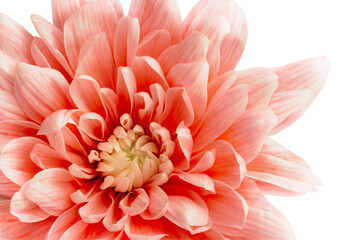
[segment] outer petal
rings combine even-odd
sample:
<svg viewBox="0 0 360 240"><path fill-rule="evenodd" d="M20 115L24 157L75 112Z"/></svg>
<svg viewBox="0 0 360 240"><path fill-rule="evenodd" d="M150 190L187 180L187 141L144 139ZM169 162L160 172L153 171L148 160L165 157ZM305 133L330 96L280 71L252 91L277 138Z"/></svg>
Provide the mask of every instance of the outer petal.
<svg viewBox="0 0 360 240"><path fill-rule="evenodd" d="M3 90L9 92L13 92L13 87L15 79L15 68L18 61L0 52L0 63L1 61L0 68L0 90Z"/></svg>
<svg viewBox="0 0 360 240"><path fill-rule="evenodd" d="M9 212L10 206L10 200L2 200L0 203L0 218L2 221L0 228L0 239L44 239L48 230L49 230L54 221L53 217L48 219L40 222L34 223L24 223L14 216Z"/></svg>
<svg viewBox="0 0 360 240"><path fill-rule="evenodd" d="M68 17L75 11L80 8L80 6L84 4L87 0L52 0L52 13L54 25L61 29L62 29L65 22Z"/></svg>
<svg viewBox="0 0 360 240"><path fill-rule="evenodd" d="M281 213L270 204L263 195L257 186L252 180L245 178L241 186L237 191L244 197L246 201L249 206L249 210L247 218L245 227L237 234L240 239L251 240L268 240L272 239L287 240L295 240L295 237L290 226L288 222Z"/></svg>
<svg viewBox="0 0 360 240"><path fill-rule="evenodd" d="M41 68L21 63L22 64L18 64L14 89L16 98L24 112L34 121L40 123L46 117L56 110L71 107L69 100L69 85L65 78L57 71L46 68Z"/></svg>
<svg viewBox="0 0 360 240"><path fill-rule="evenodd" d="M76 184L73 177L72 177L67 170L54 168L55 169L47 169L42 171L35 175L33 179L29 182L28 186L24 189L26 197L30 200L38 205L44 211L52 215L59 216L72 205L70 194L76 191Z"/></svg>
<svg viewBox="0 0 360 240"><path fill-rule="evenodd" d="M21 137L13 140L6 145L1 152L0 164L1 170L4 174L8 178L18 185L23 185L27 181L31 179L40 169L31 161L30 157L30 153L33 148L36 144L44 143L43 141L37 138L31 137Z"/></svg>
<svg viewBox="0 0 360 240"><path fill-rule="evenodd" d="M261 151L255 159L247 165L248 170L251 171L248 176L253 178L263 192L270 194L292 195L316 190L313 185L320 184L320 180L313 174L311 170L302 159L268 138Z"/></svg>
<svg viewBox="0 0 360 240"><path fill-rule="evenodd" d="M179 9L175 0L160 0L150 1L134 0L131 4L129 11L129 16L136 17L138 18L141 26L141 38L142 38L151 31L156 30L163 29L168 31L171 35L172 44L173 43L177 42L181 36L182 32L182 23L180 9Z"/></svg>
<svg viewBox="0 0 360 240"><path fill-rule="evenodd" d="M239 118L235 121L232 125L220 138L225 140L232 144L237 152L241 155L246 162L251 161L259 152L264 142L270 131L276 122L276 117L271 109L267 107L259 107L248 110Z"/></svg>
<svg viewBox="0 0 360 240"><path fill-rule="evenodd" d="M101 0L97 1L91 1L72 14L66 21L64 25L64 38L65 48L70 64L76 70L80 50L84 43L93 36L105 31L105 33L111 47L113 46L115 30L119 16L123 15L119 2L115 0Z"/></svg>
<svg viewBox="0 0 360 240"><path fill-rule="evenodd" d="M79 221L68 228L61 237L60 240L68 240L89 239L102 239L107 240L114 239L113 236L114 234L106 230L103 225L99 223L97 224L89 224L84 222L80 220L81 221Z"/></svg>
<svg viewBox="0 0 360 240"><path fill-rule="evenodd" d="M163 216L167 210L168 206L168 199L167 195L159 186L153 185L149 185L145 187L147 194L149 198L149 203L146 210L140 214L143 219L150 220L157 219Z"/></svg>
<svg viewBox="0 0 360 240"><path fill-rule="evenodd" d="M97 193L96 193L92 199L82 207L79 210L79 214L84 222L89 223L96 223L101 221L106 215L110 206L111 206L114 200L109 196L109 192L105 191L101 191Z"/></svg>
<svg viewBox="0 0 360 240"><path fill-rule="evenodd" d="M101 88L105 87L115 89L115 82L114 78L115 70L115 66L113 60L112 52L108 43L105 33L101 33L94 36L89 39L80 50L78 63L75 76L78 77L78 76L87 75L93 77L99 84Z"/></svg>
<svg viewBox="0 0 360 240"><path fill-rule="evenodd" d="M201 127L194 138L194 151L198 151L205 147L214 140L218 137L225 131L239 118L246 108L247 100L248 87L245 85L239 85L229 90L224 96L217 98L213 98L209 104L204 117L202 126Z"/></svg>
<svg viewBox="0 0 360 240"><path fill-rule="evenodd" d="M13 93L1 90L0 91L0 120L25 120L29 119L27 117L20 107Z"/></svg>
<svg viewBox="0 0 360 240"><path fill-rule="evenodd" d="M222 16L226 18L230 24L231 28L231 32L227 35L225 37L221 43L220 54L221 58L219 72L220 74L235 68L242 54L246 43L247 31L247 27L244 15L239 6L232 0L216 1L218 0L200 0L189 13L184 22L187 32L191 32L195 30L200 30L210 16Z"/></svg>
<svg viewBox="0 0 360 240"><path fill-rule="evenodd" d="M2 196L8 198L12 198L13 194L20 190L20 187L16 184L13 182L2 173L2 171L0 171L0 199Z"/></svg>
<svg viewBox="0 0 360 240"><path fill-rule="evenodd" d="M165 99L165 108L163 113L160 117L159 122L162 126L166 127L170 132L174 132L180 123L184 121L185 126L189 126L193 123L194 119L194 113L192 105L190 100L185 89L181 88L171 88L166 92Z"/></svg>
<svg viewBox="0 0 360 240"><path fill-rule="evenodd" d="M56 168L60 168L67 169L70 165L71 163L64 158L47 144L36 144L33 148L30 154L31 159L36 165L42 169Z"/></svg>
<svg viewBox="0 0 360 240"><path fill-rule="evenodd" d="M155 58L156 58L166 49L171 46L171 36L169 32L165 30L154 30L146 35L142 40L139 45L137 51L137 55L140 56L149 56Z"/></svg>
<svg viewBox="0 0 360 240"><path fill-rule="evenodd" d="M5 54L19 61L28 63L32 64L34 63L30 52L32 40L33 40L33 36L29 33L21 26L9 17L3 14L0 14L0 49L2 49Z"/></svg>
<svg viewBox="0 0 360 240"><path fill-rule="evenodd" d="M66 211L58 217L56 219L50 230L48 231L47 238L50 239L60 239L60 238L64 232L74 224L80 220L80 215L79 217L78 211L80 207L80 205L76 205Z"/></svg>
<svg viewBox="0 0 360 240"><path fill-rule="evenodd" d="M140 34L140 28L139 24L138 19L129 17L130 16L125 16L120 19L117 25L115 34L114 45L114 57L116 66L131 66L133 60L136 55Z"/></svg>

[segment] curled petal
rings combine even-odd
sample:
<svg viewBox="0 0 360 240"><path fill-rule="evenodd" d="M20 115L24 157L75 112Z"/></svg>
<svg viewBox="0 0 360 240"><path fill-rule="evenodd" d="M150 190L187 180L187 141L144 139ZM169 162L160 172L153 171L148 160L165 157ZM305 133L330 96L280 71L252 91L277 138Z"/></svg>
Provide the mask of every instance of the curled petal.
<svg viewBox="0 0 360 240"><path fill-rule="evenodd" d="M70 164L67 160L62 157L62 156L49 146L44 144L36 144L33 148L30 154L31 159L36 165L42 169L56 168L60 168L67 169L67 168Z"/></svg>
<svg viewBox="0 0 360 240"><path fill-rule="evenodd" d="M90 113L86 113L82 115L81 115L79 123L79 129L88 136L93 139L99 141L103 141L108 134L107 132L106 123L104 119L99 115L95 113L91 112Z"/></svg>
<svg viewBox="0 0 360 240"><path fill-rule="evenodd" d="M171 157L175 168L184 170L189 168L190 160L192 152L193 146L193 141L190 129L186 127L185 128L184 122L181 122L177 128L176 131L176 146L175 146L177 149Z"/></svg>
<svg viewBox="0 0 360 240"><path fill-rule="evenodd" d="M132 112L133 107L134 103L134 96L137 91L136 78L134 73L131 68L127 67L119 67L118 69L117 78L116 91L119 96L119 102L121 103L120 107L122 111L120 112L124 113L127 113Z"/></svg>
<svg viewBox="0 0 360 240"><path fill-rule="evenodd" d="M96 223L101 221L106 215L108 211L110 205L112 205L114 200L109 196L109 192L105 191L101 191L101 192L96 193L92 199L87 203L79 209L79 214L84 222L89 223Z"/></svg>
<svg viewBox="0 0 360 240"><path fill-rule="evenodd" d="M128 220L128 215L126 215L122 209L118 206L120 204L119 203L116 199L111 205L106 215L103 220L103 224L108 231L113 232L117 232L122 230Z"/></svg>
<svg viewBox="0 0 360 240"><path fill-rule="evenodd" d="M151 185L149 185L145 187L147 194L149 198L149 203L146 210L140 214L143 219L150 220L158 219L162 217L165 213L167 211L168 203L168 199L167 195L159 186L153 185L149 184Z"/></svg>
<svg viewBox="0 0 360 240"><path fill-rule="evenodd" d="M138 188L129 193L120 201L120 205L123 211L130 216L134 216L139 214L145 211L147 208L149 204L149 197L143 188Z"/></svg>

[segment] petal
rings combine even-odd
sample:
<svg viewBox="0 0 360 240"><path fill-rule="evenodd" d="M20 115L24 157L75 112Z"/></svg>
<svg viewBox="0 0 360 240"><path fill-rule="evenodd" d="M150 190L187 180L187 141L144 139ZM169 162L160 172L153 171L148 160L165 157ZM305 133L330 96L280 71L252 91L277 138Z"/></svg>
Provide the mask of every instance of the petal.
<svg viewBox="0 0 360 240"><path fill-rule="evenodd" d="M21 63L17 65L17 70L14 88L16 98L24 112L34 121L40 123L42 120L53 112L60 109L72 107L69 101L69 85L67 81L58 71L46 68L41 68Z"/></svg>
<svg viewBox="0 0 360 240"><path fill-rule="evenodd" d="M6 91L9 92L13 92L13 87L15 79L15 68L18 61L0 52L0 63L1 61L0 68L0 90Z"/></svg>
<svg viewBox="0 0 360 240"><path fill-rule="evenodd" d="M95 113L91 112L90 113L86 113L82 115L81 115L79 123L79 129L89 137L93 139L98 141L102 141L104 140L106 135L108 135L107 130L106 123L104 119L99 115Z"/></svg>
<svg viewBox="0 0 360 240"><path fill-rule="evenodd" d="M297 62L277 68L271 69L279 78L279 87L277 88L277 92L291 91L298 90L308 89L312 90L314 94L318 94L324 84L328 74L330 66L330 60L324 57L318 57Z"/></svg>
<svg viewBox="0 0 360 240"><path fill-rule="evenodd" d="M72 177L67 170L56 168L44 170L35 175L28 185L24 190L27 198L38 205L45 212L55 216L59 216L73 204L70 198L70 194L76 191L76 184L73 177Z"/></svg>
<svg viewBox="0 0 360 240"><path fill-rule="evenodd" d="M52 13L54 25L63 30L63 26L67 18L75 11L80 8L80 6L84 4L87 0L53 0L51 1L52 5Z"/></svg>
<svg viewBox="0 0 360 240"><path fill-rule="evenodd" d="M189 162L191 157L193 146L193 141L190 129L186 127L185 128L184 122L181 122L178 126L176 130L176 145L177 151L174 151L174 153L172 156L172 161L175 167L181 169L187 169L189 166Z"/></svg>
<svg viewBox="0 0 360 240"><path fill-rule="evenodd" d="M247 101L248 87L245 85L238 85L227 92L224 96L217 98L213 98L209 104L206 111L203 121L203 123L201 127L194 138L194 151L198 151L205 147L219 136L229 128L241 115L244 111L246 107Z"/></svg>
<svg viewBox="0 0 360 240"><path fill-rule="evenodd" d="M29 119L27 117L20 107L13 93L1 90L0 91L0 120L25 120Z"/></svg>
<svg viewBox="0 0 360 240"><path fill-rule="evenodd" d="M221 140L217 140L208 146L208 149L212 149L215 150L215 159L214 163L209 170L206 171L207 175L212 178L227 184L228 185L233 188L236 188L240 186L240 184L246 173L246 165L244 161L241 157L235 150L231 144L225 141Z"/></svg>
<svg viewBox="0 0 360 240"><path fill-rule="evenodd" d="M170 71L166 78L170 85L170 86L183 87L185 88L194 107L195 119L200 119L204 113L207 105L207 85L209 74L209 65L205 60L200 62L184 63L175 65Z"/></svg>
<svg viewBox="0 0 360 240"><path fill-rule="evenodd" d="M252 108L257 106L266 105L270 102L270 100L274 93L278 85L277 75L273 73L269 70L264 68L254 68L241 71L230 71L221 75L209 83L208 90L209 99L211 99L217 95L221 95L226 92L230 88L242 84L247 84L249 89L248 97L248 101L247 108Z"/></svg>
<svg viewBox="0 0 360 240"><path fill-rule="evenodd" d="M95 223L99 222L106 216L109 206L113 204L113 200L114 199L109 196L109 192L105 191L101 191L97 193L96 193L92 199L87 203L79 209L79 214L84 222L89 223Z"/></svg>
<svg viewBox="0 0 360 240"><path fill-rule="evenodd" d="M57 168L61 168L66 169L70 166L70 162L69 162L53 149L49 146L45 144L36 144L33 148L30 154L31 159L36 165L42 169Z"/></svg>
<svg viewBox="0 0 360 240"><path fill-rule="evenodd" d="M125 226L125 230L126 234L130 239L135 240L159 240L169 235L164 232L170 228L169 225L172 227L175 225L169 224L170 225L165 224L163 218L159 220L151 220L153 221L144 220L143 218L135 216L134 218L133 216Z"/></svg>
<svg viewBox="0 0 360 240"><path fill-rule="evenodd" d="M269 107L265 106L266 107L260 107L247 110L240 118L238 118L226 132L224 132L220 138L225 140L232 144L235 149L241 156L246 162L248 162L255 158L259 152L265 140L272 128L276 122L276 117L273 112Z"/></svg>
<svg viewBox="0 0 360 240"><path fill-rule="evenodd" d="M66 54L65 52L63 35L62 31L54 26L49 22L45 19L41 17L36 15L31 15L32 21L41 39L53 56L61 65L67 72L71 77L75 74L74 73L69 64L66 58Z"/></svg>
<svg viewBox="0 0 360 240"><path fill-rule="evenodd" d="M135 75L131 68L125 67L118 67L116 91L119 96L119 102L123 104L120 105L122 111L120 112L123 113L127 113L132 112L133 107L134 103L134 96L137 91L136 80Z"/></svg>
<svg viewBox="0 0 360 240"><path fill-rule="evenodd" d="M194 119L194 113L192 105L187 93L184 88L170 88L165 95L165 108L163 113L160 117L159 122L163 127L166 127L172 134L182 121L187 128L193 123Z"/></svg>
<svg viewBox="0 0 360 240"><path fill-rule="evenodd" d="M11 198L16 192L20 190L20 187L4 175L2 171L0 171L0 197Z"/></svg>
<svg viewBox="0 0 360 240"><path fill-rule="evenodd" d="M119 204L119 202L118 201L114 201L109 208L109 209L106 215L103 220L103 224L108 231L113 232L117 232L123 229L125 227L124 226L128 220L128 215L125 215L125 214L122 209L118 206Z"/></svg>
<svg viewBox="0 0 360 240"><path fill-rule="evenodd" d="M114 57L116 66L131 66L133 60L136 55L140 34L140 28L139 23L137 18L133 18L128 16L123 16L120 20L117 25L115 34L114 45Z"/></svg>
<svg viewBox="0 0 360 240"><path fill-rule="evenodd" d="M30 183L28 182L23 185L19 191L15 193L11 200L10 206L10 210L11 214L15 216L22 222L32 223L33 222L39 222L43 220L44 220L50 216L49 214L40 209L38 205L30 201L25 195L24 190L27 186Z"/></svg>
<svg viewBox="0 0 360 240"><path fill-rule="evenodd" d="M79 54L79 58L77 67L75 77L78 77L84 75L90 76L96 80L102 88L105 87L115 89L115 80L114 82L115 67L111 50L106 37L105 33L101 33L92 37L87 41L85 43L81 49Z"/></svg>
<svg viewBox="0 0 360 240"><path fill-rule="evenodd" d="M0 201L0 218L2 221L0 235L0 239L45 239L47 232L50 228L54 221L53 217L40 222L34 223L25 223L21 222L18 218L14 216L9 212L10 208L10 199L8 200L4 200Z"/></svg>
<svg viewBox="0 0 360 240"><path fill-rule="evenodd" d="M60 240L68 240L89 239L102 239L107 240L114 239L113 237L113 233L107 231L102 224L92 224L84 223L86 222L79 220L81 221L79 221L68 228L61 237Z"/></svg>
<svg viewBox="0 0 360 240"><path fill-rule="evenodd" d="M33 122L20 120L2 120L4 121L0 121L0 151L7 143L16 138L22 137L25 136L36 136L37 133L39 129L39 126Z"/></svg>
<svg viewBox="0 0 360 240"><path fill-rule="evenodd" d="M232 228L240 229L244 227L246 222L248 211L248 206L244 198L232 188L222 182L216 181L215 184L215 188L216 194L207 196L205 201L209 210L209 214L213 225L212 229L226 235L226 228L223 227Z"/></svg>
<svg viewBox="0 0 360 240"><path fill-rule="evenodd" d="M207 174L201 173L180 173L178 174L177 174L172 175L178 177L183 181L192 185L203 189L205 193L215 194L215 189L213 180Z"/></svg>
<svg viewBox="0 0 360 240"><path fill-rule="evenodd" d="M64 25L64 41L65 49L69 62L73 69L76 69L80 50L87 40L94 36L104 31L111 47L113 46L115 30L119 16L123 16L120 4L118 1L112 0L101 0L99 1L92 1L86 4L71 15L69 16Z"/></svg>
<svg viewBox="0 0 360 240"><path fill-rule="evenodd" d="M141 26L141 38L142 38L151 31L160 29L167 30L171 35L172 44L173 43L177 42L181 36L182 32L182 22L180 10L175 0L162 0L150 1L134 0L131 4L129 11L129 16L136 17L138 18Z"/></svg>
<svg viewBox="0 0 360 240"><path fill-rule="evenodd" d="M80 215L79 217L78 211L80 207L80 205L76 205L67 210L58 217L56 219L50 230L49 230L47 235L47 239L60 239L64 232L74 224L80 220Z"/></svg>
<svg viewBox="0 0 360 240"><path fill-rule="evenodd" d="M121 209L125 212L124 213L130 216L134 216L139 214L145 211L147 208L149 204L149 197L147 194L144 189L140 188L133 190L124 197L120 202Z"/></svg>
<svg viewBox="0 0 360 240"><path fill-rule="evenodd" d="M33 36L28 32L24 28L9 17L3 14L0 14L0 49L2 49L4 54L9 56L19 61L28 63L33 64L33 60L31 56L31 52L30 52L32 40L33 40Z"/></svg>
<svg viewBox="0 0 360 240"><path fill-rule="evenodd" d="M269 239L290 240L294 240L296 239L288 222L280 212L276 209L268 202L254 182L252 180L245 178L241 186L237 191L244 197L249 207L249 210L247 218L245 227L239 231L236 236L244 239L260 240Z"/></svg>
<svg viewBox="0 0 360 240"><path fill-rule="evenodd" d="M142 57L135 57L133 62L132 69L135 75L137 83L137 87L138 91L148 91L151 84L157 83L161 85L164 89L168 89L168 85L165 79L164 75L160 66L158 62L154 59L150 57L146 56Z"/></svg>
<svg viewBox="0 0 360 240"><path fill-rule="evenodd" d="M195 30L200 30L210 16L222 16L226 18L231 27L231 32L225 36L221 43L220 53L221 59L220 63L219 74L226 72L235 68L242 54L246 43L247 31L247 27L244 15L242 11L235 1L231 0L218 1L216 0L200 0L189 13L184 21L185 28L188 32L192 32Z"/></svg>
<svg viewBox="0 0 360 240"><path fill-rule="evenodd" d="M271 132L272 135L280 131L294 123L297 119L301 117L314 100L316 96L309 88L304 90L279 92L274 94L269 104L269 106L275 113L278 120L277 123L273 128L275 128Z"/></svg>
<svg viewBox="0 0 360 240"><path fill-rule="evenodd" d="M167 195L159 186L153 185L149 185L145 187L147 194L149 198L149 202L148 206L146 210L140 214L143 219L150 220L158 219L162 217L164 215L167 210L168 206L168 199Z"/></svg>
<svg viewBox="0 0 360 240"><path fill-rule="evenodd" d="M164 51L162 53L157 59L161 66L165 75L166 75L170 72L171 68L177 64L182 63L187 63L197 61L205 60L209 45L209 41L205 35L198 32L194 32L188 36L181 42L168 48Z"/></svg>
<svg viewBox="0 0 360 240"><path fill-rule="evenodd" d="M175 224L184 229L189 231L193 234L206 230L210 228L208 225L209 221L209 214L208 209L203 199L196 193L191 190L184 187L178 186L170 186L168 185L163 187L164 191L167 193L169 201L168 211L166 212L165 217Z"/></svg>
<svg viewBox="0 0 360 240"><path fill-rule="evenodd" d="M315 190L314 185L319 185L320 181L302 159L275 142L269 139L267 139L261 151L256 158L247 165L248 170L251 171L248 176L255 180L262 191L271 194L281 194L290 195L302 193Z"/></svg>
<svg viewBox="0 0 360 240"><path fill-rule="evenodd" d="M21 137L11 141L2 149L1 153L0 164L1 170L4 174L8 178L19 186L23 185L26 181L30 180L40 169L31 161L30 157L30 153L33 148L36 144L44 143L43 141L37 138L31 137Z"/></svg>
<svg viewBox="0 0 360 240"><path fill-rule="evenodd" d="M149 32L141 41L138 47L136 55L141 56L149 56L153 58L158 58L161 53L171 45L171 36L169 32L165 30L156 30Z"/></svg>

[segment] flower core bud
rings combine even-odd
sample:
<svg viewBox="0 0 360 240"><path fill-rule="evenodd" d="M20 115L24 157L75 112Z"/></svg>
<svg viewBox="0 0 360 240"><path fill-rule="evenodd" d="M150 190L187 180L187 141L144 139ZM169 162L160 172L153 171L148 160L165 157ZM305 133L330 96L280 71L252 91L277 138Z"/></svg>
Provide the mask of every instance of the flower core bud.
<svg viewBox="0 0 360 240"><path fill-rule="evenodd" d="M171 139L169 131L158 123L152 122L149 126L149 135L146 134L144 129L139 125L134 125L130 115L124 114L120 119L120 126L115 128L112 135L108 138L106 142L100 142L97 146L98 150L92 150L89 155L88 158L91 163L98 161L97 170L103 178L103 183L99 186L103 190L113 186L117 192L125 192L130 191L134 188L140 188L146 183L151 183L160 185L166 182L169 174L173 171L173 164L169 158L173 153L175 145Z"/></svg>

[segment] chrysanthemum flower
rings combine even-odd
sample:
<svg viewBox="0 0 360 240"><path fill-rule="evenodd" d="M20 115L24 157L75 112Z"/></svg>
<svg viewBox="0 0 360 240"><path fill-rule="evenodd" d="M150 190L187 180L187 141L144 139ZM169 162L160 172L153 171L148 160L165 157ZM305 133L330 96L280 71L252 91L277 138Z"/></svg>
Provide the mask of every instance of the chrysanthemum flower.
<svg viewBox="0 0 360 240"><path fill-rule="evenodd" d="M315 58L272 69L262 68L234 71L245 47L247 28L243 13L232 0L199 0L183 22L175 0L133 0L127 17L117 0L52 0L53 24L39 16L31 16L39 36L33 36L6 15L0 15L0 147L1 151L0 194L0 239L7 239L216 239L287 240L295 238L287 221L265 198L264 194L299 194L314 190L319 181L302 159L271 140L269 136L287 127L303 114L322 87L330 64L325 58Z"/></svg>

